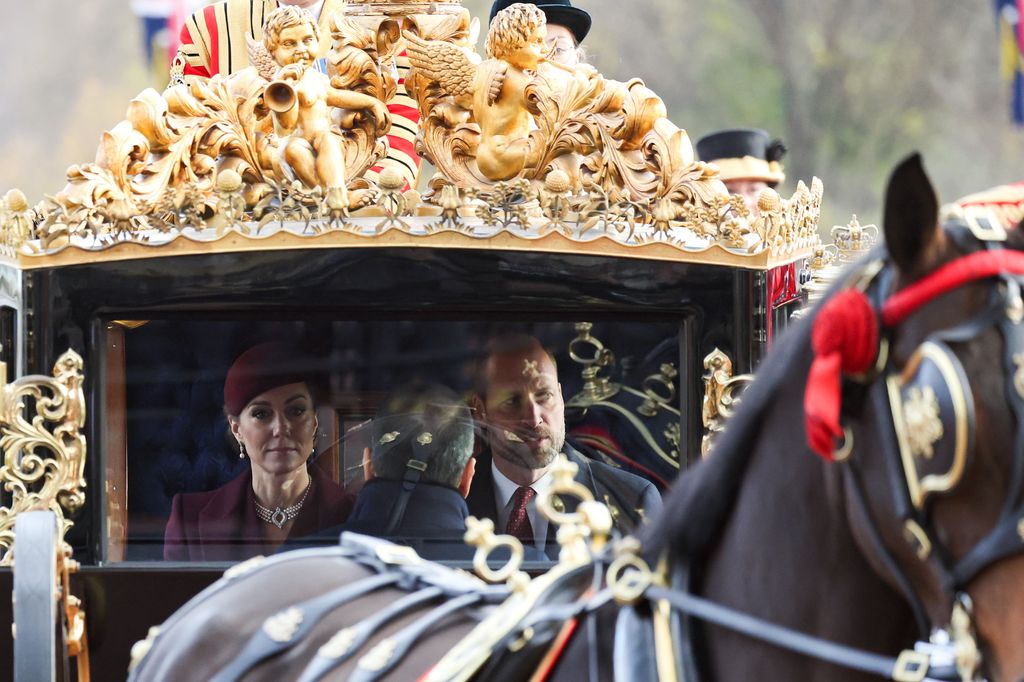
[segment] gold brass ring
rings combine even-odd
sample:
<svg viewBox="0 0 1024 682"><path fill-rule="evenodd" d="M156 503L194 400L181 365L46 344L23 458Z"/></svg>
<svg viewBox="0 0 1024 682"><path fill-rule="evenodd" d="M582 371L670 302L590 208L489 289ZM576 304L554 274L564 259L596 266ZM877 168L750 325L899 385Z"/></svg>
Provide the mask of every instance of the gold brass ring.
<svg viewBox="0 0 1024 682"><path fill-rule="evenodd" d="M617 603L623 605L636 603L644 594L653 581L653 575L643 559L632 553L628 553L618 556L609 566L607 576L607 582Z"/></svg>
<svg viewBox="0 0 1024 682"><path fill-rule="evenodd" d="M537 497L537 508L549 521L560 526L566 524L578 524L582 522L582 518L579 513L560 511L555 507L562 506L563 510L565 505L556 505L555 501L558 496L568 495L578 498L580 502L592 502L594 498L590 490L577 481L571 479L567 482L557 481Z"/></svg>
<svg viewBox="0 0 1024 682"><path fill-rule="evenodd" d="M477 547L473 559L474 571L483 579L492 583L500 583L505 581L518 571L524 558L524 550L522 545L515 537L502 535L495 538L493 542ZM487 560L493 550L503 546L509 548L511 556L499 569L492 569Z"/></svg>
<svg viewBox="0 0 1024 682"><path fill-rule="evenodd" d="M466 543L476 548L473 558L473 567L478 576L491 583L499 583L507 580L518 572L524 558L524 548L518 539L512 536L495 534L493 521L489 519L478 519L471 516L466 519L467 528L464 538ZM498 569L492 569L487 560L491 553L499 547L508 547L510 551L510 558Z"/></svg>

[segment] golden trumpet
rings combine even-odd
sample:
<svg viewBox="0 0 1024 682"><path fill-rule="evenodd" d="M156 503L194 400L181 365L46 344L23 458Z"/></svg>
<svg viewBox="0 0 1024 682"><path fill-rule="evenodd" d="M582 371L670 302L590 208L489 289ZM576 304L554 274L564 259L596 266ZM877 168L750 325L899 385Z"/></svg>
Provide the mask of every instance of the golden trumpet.
<svg viewBox="0 0 1024 682"><path fill-rule="evenodd" d="M293 108L296 102L296 95L295 88L289 82L282 80L278 80L272 82L265 87L264 95L267 106L273 111L279 113L285 112Z"/></svg>

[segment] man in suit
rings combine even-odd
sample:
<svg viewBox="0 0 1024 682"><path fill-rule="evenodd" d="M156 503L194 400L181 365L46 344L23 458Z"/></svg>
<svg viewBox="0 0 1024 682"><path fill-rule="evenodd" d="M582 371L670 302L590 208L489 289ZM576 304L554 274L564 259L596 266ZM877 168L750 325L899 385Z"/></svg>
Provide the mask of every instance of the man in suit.
<svg viewBox="0 0 1024 682"><path fill-rule="evenodd" d="M320 36L316 67L326 73L325 58L331 47L330 20L335 13L344 9L345 0L222 0L199 9L185 21L180 33L180 45L170 69L170 84L188 83L197 78L208 78L216 74L230 75L250 66L247 42L262 42L265 20L273 10L282 5L294 5L311 13L318 24ZM386 156L365 175L375 181L381 170L389 166L399 171L409 187L416 188L421 160L413 149L419 123L419 115L416 103L408 94L405 85L405 77L410 67L408 58L404 52L396 58L396 68L399 75L396 95L386 103L392 118L392 127L387 136L389 148Z"/></svg>
<svg viewBox="0 0 1024 682"><path fill-rule="evenodd" d="M555 530L537 511L536 496L552 484L551 469L557 455L562 453L579 467L576 479L594 494L595 499L609 505L616 529L625 534L635 531L642 521L660 510L661 499L656 487L647 480L584 456L565 441L564 402L554 359L533 336L517 335L493 340L479 369L473 405L487 441L487 447L477 455L476 470L467 498L470 514L494 520L497 530L516 536L527 546L533 546L552 555ZM578 500L565 499L562 503L571 508Z"/></svg>

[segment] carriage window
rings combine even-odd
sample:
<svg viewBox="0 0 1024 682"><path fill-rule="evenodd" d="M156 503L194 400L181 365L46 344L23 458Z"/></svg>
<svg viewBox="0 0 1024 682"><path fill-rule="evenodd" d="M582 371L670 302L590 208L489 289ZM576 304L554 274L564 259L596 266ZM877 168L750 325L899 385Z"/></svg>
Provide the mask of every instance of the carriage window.
<svg viewBox="0 0 1024 682"><path fill-rule="evenodd" d="M530 560L545 561L557 554L553 529L528 506L525 524L515 508L518 487L532 484L542 490L553 454L564 451L583 464L582 474L597 498L613 505L624 533L641 522L651 502L678 472L682 429L679 388L679 320L517 323L457 320L267 320L151 319L107 322L101 443L106 471L106 557L108 561L229 561L296 548L336 544L341 530L360 532L411 545L428 558L458 562L472 559L462 540L466 514L493 518L496 526L522 538Z"/></svg>

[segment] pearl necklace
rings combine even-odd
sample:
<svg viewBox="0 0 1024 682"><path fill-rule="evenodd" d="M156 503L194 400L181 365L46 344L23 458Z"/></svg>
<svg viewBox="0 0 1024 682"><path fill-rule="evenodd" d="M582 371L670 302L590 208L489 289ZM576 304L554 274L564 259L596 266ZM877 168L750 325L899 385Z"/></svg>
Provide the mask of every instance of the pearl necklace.
<svg viewBox="0 0 1024 682"><path fill-rule="evenodd" d="M282 508L279 506L272 510L261 505L258 501L254 501L257 516L261 521L275 525L279 529L283 528L283 525L297 517L310 491L312 481L310 480L306 488L304 493L297 503L288 507Z"/></svg>

